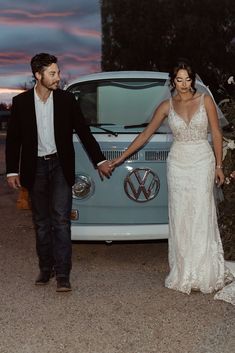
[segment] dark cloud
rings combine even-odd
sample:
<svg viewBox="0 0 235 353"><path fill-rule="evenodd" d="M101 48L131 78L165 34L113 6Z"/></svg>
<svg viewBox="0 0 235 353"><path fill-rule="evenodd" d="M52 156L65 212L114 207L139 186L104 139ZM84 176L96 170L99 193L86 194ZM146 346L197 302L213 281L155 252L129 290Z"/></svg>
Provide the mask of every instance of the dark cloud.
<svg viewBox="0 0 235 353"><path fill-rule="evenodd" d="M34 2L30 0L13 1L1 0L0 23L0 40L1 44L0 53L0 87L9 88L17 88L31 80L31 75L29 63L31 58L35 53L42 52L50 52L57 56L62 70L62 76L71 78L92 72L100 70L101 42L100 15L99 0L72 0L68 1L60 0L55 1L41 0ZM2 101L1 96L0 92L0 101Z"/></svg>

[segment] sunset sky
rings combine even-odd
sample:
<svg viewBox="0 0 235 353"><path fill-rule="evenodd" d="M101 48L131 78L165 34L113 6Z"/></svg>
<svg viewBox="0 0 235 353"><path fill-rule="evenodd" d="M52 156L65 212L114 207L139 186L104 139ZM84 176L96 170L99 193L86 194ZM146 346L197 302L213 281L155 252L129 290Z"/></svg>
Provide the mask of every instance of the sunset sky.
<svg viewBox="0 0 235 353"><path fill-rule="evenodd" d="M42 0L33 1L29 0L0 0L0 6L0 102L10 103L12 97L18 93L18 89L32 80L32 76L30 66L31 57L40 52L49 52L58 57L62 76L66 80L80 76L84 74L100 71L101 47L101 24L99 0L58 0L54 1Z"/></svg>

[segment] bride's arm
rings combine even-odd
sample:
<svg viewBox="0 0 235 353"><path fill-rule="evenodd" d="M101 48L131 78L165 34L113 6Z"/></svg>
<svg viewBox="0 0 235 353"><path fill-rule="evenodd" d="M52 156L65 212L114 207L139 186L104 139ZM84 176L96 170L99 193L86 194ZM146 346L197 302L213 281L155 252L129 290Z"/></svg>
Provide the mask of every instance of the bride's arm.
<svg viewBox="0 0 235 353"><path fill-rule="evenodd" d="M116 166L122 163L125 159L143 146L153 134L159 127L168 114L169 108L169 101L163 101L158 107L155 111L151 120L147 126L133 141L129 146L122 154L120 157L116 159L111 162L112 167Z"/></svg>
<svg viewBox="0 0 235 353"><path fill-rule="evenodd" d="M219 125L219 121L216 107L214 102L210 96L209 95L205 95L205 106L208 117L209 123L211 128L211 132L214 150L216 161L216 167L215 176L217 184L219 185L223 184L224 180L224 175L222 169L222 135L221 130Z"/></svg>

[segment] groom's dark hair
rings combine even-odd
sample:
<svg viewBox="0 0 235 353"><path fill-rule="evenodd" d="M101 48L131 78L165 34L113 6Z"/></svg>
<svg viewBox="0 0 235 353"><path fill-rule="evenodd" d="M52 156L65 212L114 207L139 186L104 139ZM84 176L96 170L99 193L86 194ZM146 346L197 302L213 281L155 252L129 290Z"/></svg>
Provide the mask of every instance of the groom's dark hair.
<svg viewBox="0 0 235 353"><path fill-rule="evenodd" d="M47 67L54 63L57 63L57 57L56 57L53 55L46 53L38 53L40 54L36 54L31 60L31 68L34 78L36 72L42 73Z"/></svg>

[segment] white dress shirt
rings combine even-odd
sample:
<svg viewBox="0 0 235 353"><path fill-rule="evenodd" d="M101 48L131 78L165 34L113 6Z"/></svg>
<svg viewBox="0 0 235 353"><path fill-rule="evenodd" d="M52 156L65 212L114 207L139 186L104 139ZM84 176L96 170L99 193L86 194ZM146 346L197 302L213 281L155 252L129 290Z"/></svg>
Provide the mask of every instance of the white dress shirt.
<svg viewBox="0 0 235 353"><path fill-rule="evenodd" d="M37 123L38 139L38 155L39 157L55 153L57 152L56 147L54 133L54 117L53 94L53 90L50 94L46 102L42 101L37 94L35 85L34 92L34 97L36 116Z"/></svg>

